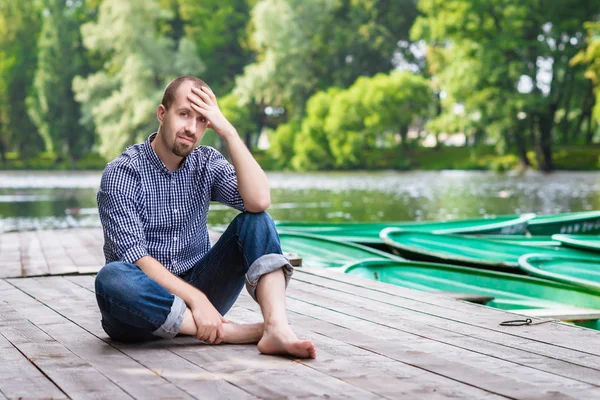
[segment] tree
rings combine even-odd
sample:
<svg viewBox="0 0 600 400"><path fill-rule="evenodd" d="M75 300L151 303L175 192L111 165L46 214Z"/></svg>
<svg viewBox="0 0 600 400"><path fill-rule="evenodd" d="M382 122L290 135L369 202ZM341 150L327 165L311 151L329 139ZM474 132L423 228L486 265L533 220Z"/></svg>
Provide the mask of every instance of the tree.
<svg viewBox="0 0 600 400"><path fill-rule="evenodd" d="M93 120L100 144L99 152L109 160L119 154L128 144L145 139L157 127L156 110L166 85L170 80L179 75L199 75L203 69L203 65L197 57L194 43L184 38L177 43L172 38L157 35L158 23L172 18L172 13L168 10L160 8L157 0L136 0L125 2L117 0L106 0L100 5L98 21L85 24L82 28L83 41L87 49L104 55L107 61L101 70L86 77L79 76L74 79L73 86L77 101L81 103L85 120Z"/></svg>
<svg viewBox="0 0 600 400"><path fill-rule="evenodd" d="M203 60L206 67L202 77L211 87L217 95L223 95L233 89L235 76L242 73L244 66L253 61L253 54L247 42L246 30L250 19L250 8L256 1L240 0L169 0L179 2L179 11L187 37L193 40L196 46L198 56Z"/></svg>
<svg viewBox="0 0 600 400"><path fill-rule="evenodd" d="M423 39L439 50L431 52L431 63L437 66L436 76L442 89L454 103L447 102L445 112L450 112L455 103L463 105L467 115L479 114L479 123L496 132L496 139L516 148L524 164L527 160L523 159L528 142L534 142L540 170L552 170L552 144L556 129L555 122L559 110L567 110L574 105L572 100L585 97L568 95L569 84L583 69L569 64L569 60L582 48L585 35L582 26L584 21L597 13L600 5L597 0L584 2L573 0L520 2L516 0L458 0L451 2L440 0L423 0L418 5L423 14L418 18L413 29L413 39Z"/></svg>
<svg viewBox="0 0 600 400"><path fill-rule="evenodd" d="M45 0L42 27L38 45L38 63L34 78L34 90L27 100L27 112L36 125L45 143L46 150L55 153L59 159L70 158L77 161L93 143L93 130L81 125L79 121L81 117L79 107L71 87L73 78L84 70L85 61L81 52L80 22L77 18L77 8L84 7L83 3L72 3L69 7L64 0Z"/></svg>
<svg viewBox="0 0 600 400"><path fill-rule="evenodd" d="M334 159L329 139L324 127L324 122L328 115L330 110L332 101L341 90L338 88L331 88L326 91L317 92L308 100L306 116L302 121L301 126L294 139L293 156L291 160L291 166L296 170L322 170L331 169L334 165Z"/></svg>
<svg viewBox="0 0 600 400"><path fill-rule="evenodd" d="M401 135L404 148L407 143L407 133L409 125L414 122L417 117L424 116L430 107L432 96L428 83L424 78L405 71L388 74L379 74L369 78L361 77L348 89L340 92L334 97L325 122L325 127L336 166L341 167L357 167L364 166L360 156L362 151L375 149L383 146L378 144L384 142L382 138L388 133Z"/></svg>
<svg viewBox="0 0 600 400"><path fill-rule="evenodd" d="M244 69L244 74L236 80L236 92L243 101L285 107L289 118L303 118L307 99L319 90L326 90L329 86L349 87L359 76L371 76L380 72L389 72L394 66L394 61L401 53L408 57L408 32L417 13L415 0L399 0L393 2L378 0L260 0L252 11L251 25L252 30L251 43L256 53L257 61Z"/></svg>
<svg viewBox="0 0 600 400"><path fill-rule="evenodd" d="M583 109L576 126L580 127L584 119L588 118L588 125L585 143L591 143L593 136L600 120L600 22L588 22L584 25L588 34L586 48L580 51L570 62L575 65L580 64L587 66L585 77L590 81L595 99L586 98L588 107Z"/></svg>
<svg viewBox="0 0 600 400"><path fill-rule="evenodd" d="M10 150L18 150L23 158L28 158L43 148L43 144L35 126L26 112L25 99L30 92L37 59L37 39L39 32L39 21L40 7L37 1L24 1L0 0L0 158L4 164L6 160L6 152Z"/></svg>

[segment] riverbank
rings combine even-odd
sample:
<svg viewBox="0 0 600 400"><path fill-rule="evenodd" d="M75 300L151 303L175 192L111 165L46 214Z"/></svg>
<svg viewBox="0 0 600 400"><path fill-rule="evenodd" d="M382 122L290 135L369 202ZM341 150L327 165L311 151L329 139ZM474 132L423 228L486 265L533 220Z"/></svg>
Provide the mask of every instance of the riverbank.
<svg viewBox="0 0 600 400"><path fill-rule="evenodd" d="M475 170L506 171L519 169L519 159L515 154L498 155L492 146L476 147L462 147L416 148L404 152L400 149L380 149L373 151L365 151L359 159L365 160L361 170L410 170L414 171L457 170ZM103 170L107 162L98 153L89 153L82 159L74 162L67 160L58 161L54 155L47 153L41 153L30 159L23 159L16 153L7 153L7 162L3 166L0 162L0 170ZM556 171L600 171L600 144L585 146L556 146L552 156ZM256 150L254 155L264 169L270 171L275 171L276 163L268 151ZM537 164L534 152L530 151L528 155L533 170L537 169Z"/></svg>

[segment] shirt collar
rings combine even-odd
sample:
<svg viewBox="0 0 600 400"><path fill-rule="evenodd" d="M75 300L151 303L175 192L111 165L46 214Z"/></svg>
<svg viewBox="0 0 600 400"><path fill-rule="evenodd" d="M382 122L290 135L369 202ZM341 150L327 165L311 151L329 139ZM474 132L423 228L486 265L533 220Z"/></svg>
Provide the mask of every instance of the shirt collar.
<svg viewBox="0 0 600 400"><path fill-rule="evenodd" d="M161 171L171 175L171 173L169 170L158 156L152 147L151 142L157 137L157 132L152 133L143 144L143 151L147 158L154 167ZM185 157L183 160L179 170L187 169L189 163L187 162L188 157Z"/></svg>

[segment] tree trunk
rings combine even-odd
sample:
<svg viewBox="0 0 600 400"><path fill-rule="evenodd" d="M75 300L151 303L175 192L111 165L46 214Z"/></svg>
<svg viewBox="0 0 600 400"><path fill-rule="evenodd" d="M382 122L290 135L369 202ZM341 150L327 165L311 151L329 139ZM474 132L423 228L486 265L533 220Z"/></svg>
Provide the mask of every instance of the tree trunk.
<svg viewBox="0 0 600 400"><path fill-rule="evenodd" d="M590 112L588 116L588 126L586 135L585 140L585 144L587 145L592 144L592 142L595 132L596 124L594 119Z"/></svg>
<svg viewBox="0 0 600 400"><path fill-rule="evenodd" d="M0 121L0 157L3 167L6 167L7 161L6 155L7 147L5 141L5 137L1 134L2 130L3 123Z"/></svg>
<svg viewBox="0 0 600 400"><path fill-rule="evenodd" d="M538 128L538 138L536 151L538 160L538 164L540 171L549 172L553 170L552 155L552 121L551 117L547 115L543 116L537 116Z"/></svg>
<svg viewBox="0 0 600 400"><path fill-rule="evenodd" d="M252 139L252 133L250 130L246 132L245 137L245 143L248 149L251 150L253 146Z"/></svg>
<svg viewBox="0 0 600 400"><path fill-rule="evenodd" d="M399 130L401 138L401 148L405 153L408 149L408 126L400 126Z"/></svg>
<svg viewBox="0 0 600 400"><path fill-rule="evenodd" d="M515 136L515 143L517 150L517 154L519 158L519 163L522 168L532 166L527 156L527 148L526 139L522 131L519 128L515 133L514 138Z"/></svg>
<svg viewBox="0 0 600 400"><path fill-rule="evenodd" d="M6 167L7 163L6 153L6 149L4 141L4 138L0 138L0 157L3 167Z"/></svg>

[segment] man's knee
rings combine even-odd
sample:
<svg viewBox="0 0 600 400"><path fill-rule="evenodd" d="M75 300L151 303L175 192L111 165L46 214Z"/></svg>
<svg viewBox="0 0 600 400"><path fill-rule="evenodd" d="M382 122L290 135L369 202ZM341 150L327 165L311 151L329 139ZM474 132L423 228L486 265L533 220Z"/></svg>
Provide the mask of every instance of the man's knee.
<svg viewBox="0 0 600 400"><path fill-rule="evenodd" d="M128 281L127 276L137 267L133 264L118 261L106 264L98 273L95 280L95 290L97 294L101 294L103 295L118 292L123 284Z"/></svg>
<svg viewBox="0 0 600 400"><path fill-rule="evenodd" d="M237 215L232 222L240 226L244 226L248 225L253 226L273 226L274 222L271 216L265 211L258 213L243 212Z"/></svg>

